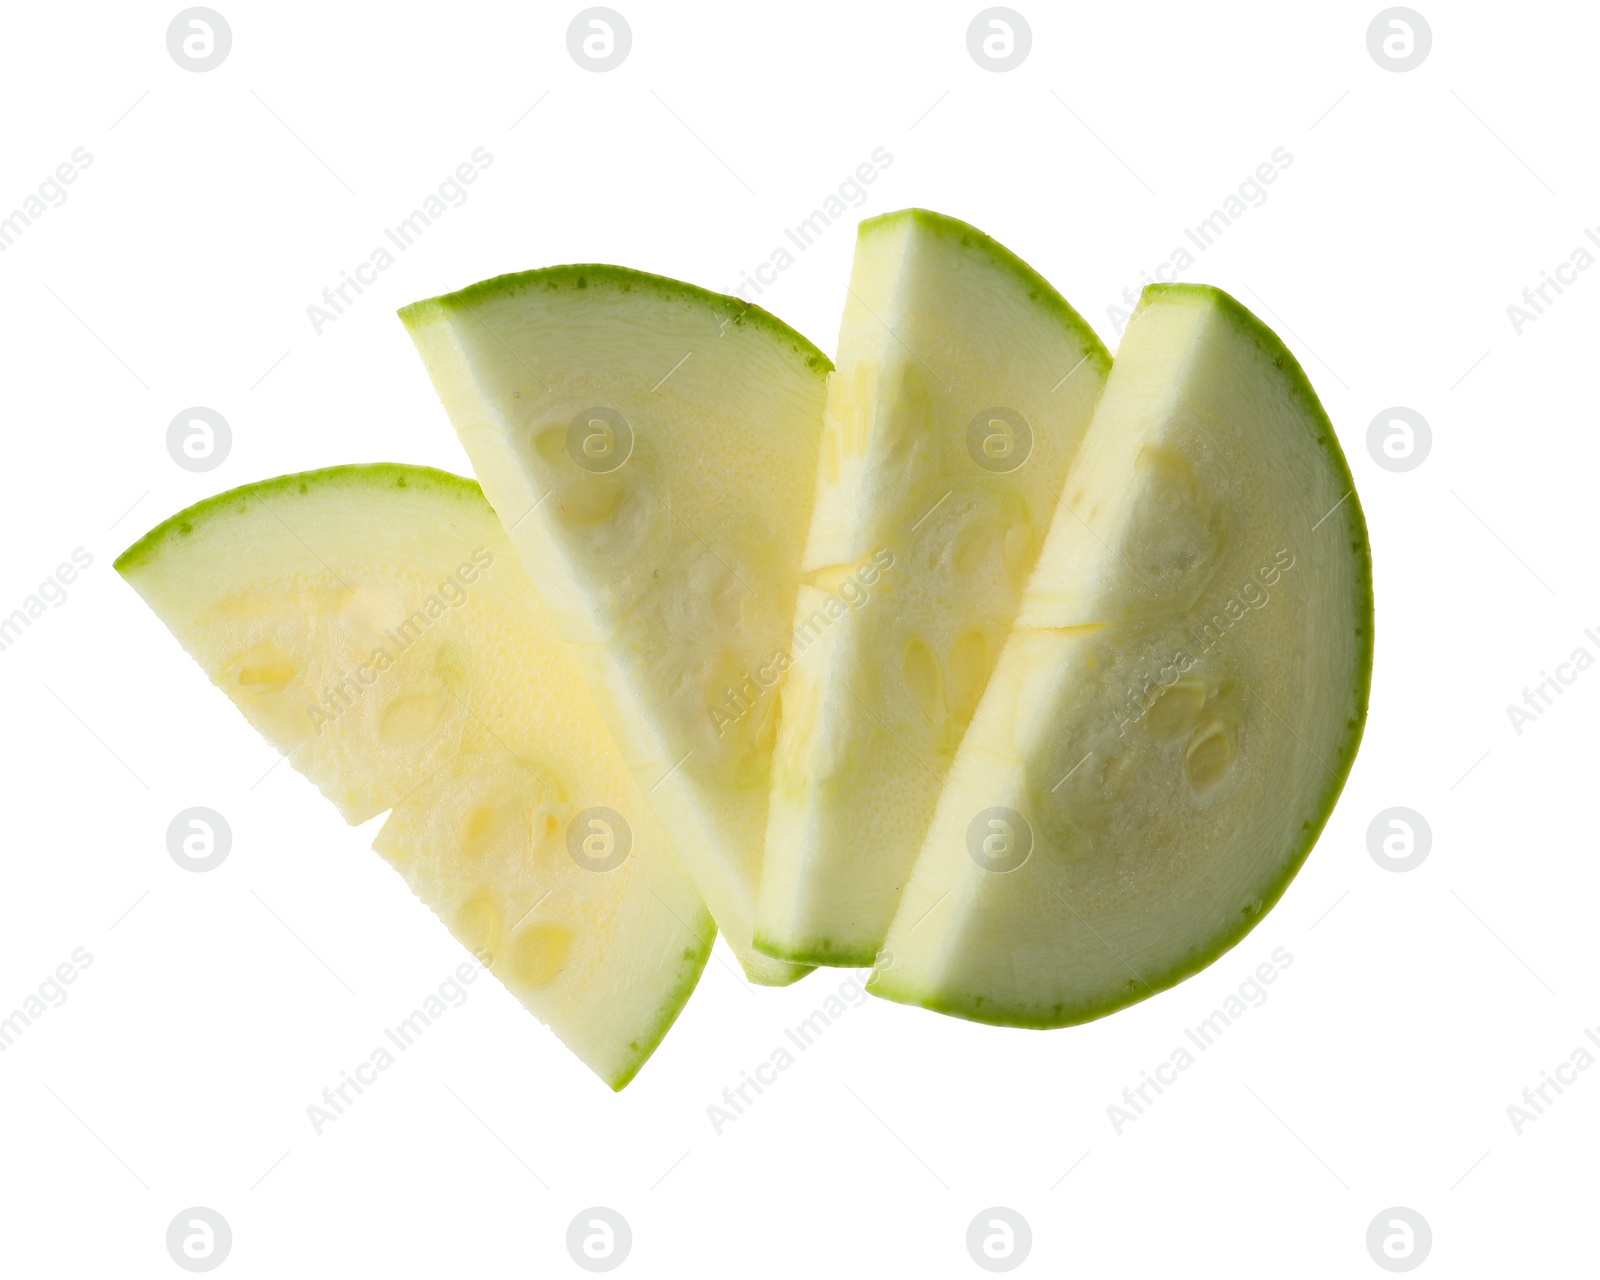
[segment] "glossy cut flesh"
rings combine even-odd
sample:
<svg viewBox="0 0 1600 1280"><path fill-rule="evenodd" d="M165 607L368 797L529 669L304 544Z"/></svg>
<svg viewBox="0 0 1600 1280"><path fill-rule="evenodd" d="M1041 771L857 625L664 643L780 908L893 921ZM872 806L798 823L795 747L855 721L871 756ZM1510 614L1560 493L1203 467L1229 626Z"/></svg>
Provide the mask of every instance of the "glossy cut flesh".
<svg viewBox="0 0 1600 1280"><path fill-rule="evenodd" d="M577 644L615 736L748 976L756 982L782 985L806 971L754 951L752 934L765 828L780 659L786 652L814 486L828 361L804 339L758 308L678 282L614 267L582 265L505 276L405 308L401 314L478 475L566 637Z"/></svg>
<svg viewBox="0 0 1600 1280"><path fill-rule="evenodd" d="M1199 285L1147 288L1073 468L1012 633L948 779L870 988L881 996L980 1021L1042 1028L1081 1022L1147 997L1205 966L1247 933L1278 899L1315 842L1350 769L1364 723L1372 652L1371 570L1365 524L1338 442L1299 365L1269 330L1228 295ZM1032 837L1026 862L1006 872L980 865L985 835L1003 852Z"/></svg>
<svg viewBox="0 0 1600 1280"><path fill-rule="evenodd" d="M954 754L1010 628L1073 456L1109 369L1110 357L1088 326L1038 274L989 236L957 220L913 208L862 223L842 325L837 370L830 381L822 458L795 622L795 660L785 676L755 942L769 954L813 964L870 965L881 946Z"/></svg>
<svg viewBox="0 0 1600 1280"><path fill-rule="evenodd" d="M656 1048L696 983L714 936L710 918L609 737L574 653L558 634L476 484L422 467L374 464L291 475L230 491L173 516L124 553L116 567L249 721L354 824L389 812L373 845L468 950L611 1087L621 1089ZM614 839L619 823L596 828L582 816L598 808L620 816L632 845L624 862L608 872L583 869L569 852L569 832Z"/></svg>

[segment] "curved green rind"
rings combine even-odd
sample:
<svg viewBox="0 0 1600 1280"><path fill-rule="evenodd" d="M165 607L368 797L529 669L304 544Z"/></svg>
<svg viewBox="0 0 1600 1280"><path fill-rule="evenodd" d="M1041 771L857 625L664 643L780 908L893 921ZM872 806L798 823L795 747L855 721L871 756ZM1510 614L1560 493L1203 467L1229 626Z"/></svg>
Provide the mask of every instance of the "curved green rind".
<svg viewBox="0 0 1600 1280"><path fill-rule="evenodd" d="M1049 1015L1033 1010L984 1009L981 997L975 1004L894 987L891 966L873 973L866 990L882 998L984 1024L1032 1029L1051 1029L1090 1022L1165 991L1206 968L1241 942L1279 901L1310 854L1327 823L1352 768L1361 741L1367 716L1374 650L1375 609L1369 534L1350 469L1331 423L1301 365L1273 331L1233 297L1211 285L1176 283L1147 285L1141 297L1141 308L1156 297L1178 302L1212 302L1267 355L1306 410L1317 431L1317 439L1336 475L1343 479L1349 496L1340 508L1348 522L1352 552L1358 563L1355 600L1358 670L1346 732L1333 762L1326 762L1330 780L1317 802L1321 816L1303 824L1304 837L1292 850L1279 879L1261 898L1258 909L1246 913L1236 929L1210 941L1205 949L1158 976L1131 980L1125 994L1096 1005L1069 1011L1058 1004Z"/></svg>
<svg viewBox="0 0 1600 1280"><path fill-rule="evenodd" d="M402 306L397 314L409 330L427 322L439 311L462 310L470 312L475 305L540 289L548 291L613 289L626 294L636 288L651 291L669 299L692 303L721 313L732 324L762 330L794 349L817 376L825 376L834 369L831 360L805 337L759 306L672 278L608 264L568 264L496 276L443 295Z"/></svg>
<svg viewBox="0 0 1600 1280"><path fill-rule="evenodd" d="M814 967L819 966L842 968L870 968L876 957L874 952L853 951L836 947L829 939L817 939L804 945L787 946L764 935L757 935L752 940L754 949L771 958Z"/></svg>
<svg viewBox="0 0 1600 1280"><path fill-rule="evenodd" d="M394 463L348 464L284 475L243 485L202 500L161 522L132 544L114 562L114 567L122 576L150 562L161 549L220 517L242 514L251 501L305 494L313 488L359 485L365 489L380 486L432 490L488 506L477 482L431 467Z"/></svg>
<svg viewBox="0 0 1600 1280"><path fill-rule="evenodd" d="M694 945L683 952L685 967L679 983L662 999L657 1022L645 1033L628 1044L635 1054L614 1077L605 1082L615 1092L621 1092L634 1078L660 1045L688 1002L709 960L716 935L716 927L708 913L702 912L703 928Z"/></svg>
<svg viewBox="0 0 1600 1280"><path fill-rule="evenodd" d="M953 217L917 207L877 215L860 223L858 236L864 236L877 229L912 221L935 234L956 239L964 247L975 247L986 253L999 265L1019 278L1032 300L1040 302L1081 339L1088 354L1103 372L1110 368L1113 358L1094 330L1060 293L1036 270L1003 244L976 227Z"/></svg>

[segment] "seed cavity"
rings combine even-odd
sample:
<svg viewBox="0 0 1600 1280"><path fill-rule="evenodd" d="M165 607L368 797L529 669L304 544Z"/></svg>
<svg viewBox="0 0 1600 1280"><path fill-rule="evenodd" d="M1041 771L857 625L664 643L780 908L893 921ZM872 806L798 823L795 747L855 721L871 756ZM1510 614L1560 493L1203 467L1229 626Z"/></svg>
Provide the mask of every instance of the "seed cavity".
<svg viewBox="0 0 1600 1280"><path fill-rule="evenodd" d="M1023 519L1010 524L1006 531L1003 546L1003 555L1008 575L1016 585L1020 585L1023 573L1030 562L1029 554L1033 544L1033 527L1030 520Z"/></svg>
<svg viewBox="0 0 1600 1280"><path fill-rule="evenodd" d="M548 922L536 922L519 931L512 940L509 951L506 977L512 983L526 988L539 989L549 985L564 968L574 940L572 932L563 926Z"/></svg>
<svg viewBox="0 0 1600 1280"><path fill-rule="evenodd" d="M447 690L459 695L465 695L468 681L468 671L466 659L460 650L455 646L447 643L440 646L433 656L433 673Z"/></svg>
<svg viewBox="0 0 1600 1280"><path fill-rule="evenodd" d="M436 730L443 719L449 694L431 681L396 696L385 705L379 717L378 735L385 744L398 746L412 745L426 738Z"/></svg>
<svg viewBox="0 0 1600 1280"><path fill-rule="evenodd" d="M450 923L452 933L486 966L493 966L500 953L503 931L502 917L490 892L483 888L460 902L453 913Z"/></svg>
<svg viewBox="0 0 1600 1280"><path fill-rule="evenodd" d="M1136 463L1141 474L1139 508L1125 552L1131 567L1168 604L1186 607L1196 601L1216 571L1228 543L1231 515L1224 493L1205 483L1191 459L1175 448L1146 445L1140 452Z"/></svg>
<svg viewBox="0 0 1600 1280"><path fill-rule="evenodd" d="M943 718L943 674L937 658L926 642L921 637L913 637L906 646L903 659L903 667L906 686L920 709L930 722L937 722Z"/></svg>
<svg viewBox="0 0 1600 1280"><path fill-rule="evenodd" d="M981 518L970 521L958 532L951 555L952 566L957 573L966 577L974 576L982 570L996 540L996 530L990 521Z"/></svg>
<svg viewBox="0 0 1600 1280"><path fill-rule="evenodd" d="M464 816L458 828L457 843L462 853L470 858L478 858L502 842L515 826L515 806L504 800L492 800L478 803Z"/></svg>
<svg viewBox="0 0 1600 1280"><path fill-rule="evenodd" d="M550 426L536 432L534 436L534 449L546 463L559 464L567 460L566 447L567 427L564 423L558 426Z"/></svg>
<svg viewBox="0 0 1600 1280"><path fill-rule="evenodd" d="M369 591L357 590L353 592L342 592L336 602L337 618L342 628L365 641L377 640L387 630L400 625L406 620L407 610L394 601Z"/></svg>
<svg viewBox="0 0 1600 1280"><path fill-rule="evenodd" d="M853 578L872 561L873 556L864 556L856 561L848 563L829 566L812 571L805 576L804 580L807 584L831 595L838 595L845 583Z"/></svg>
<svg viewBox="0 0 1600 1280"><path fill-rule="evenodd" d="M932 396L919 369L909 363L901 368L900 381L883 403L874 404L868 429L873 449L883 466L904 468L910 464L920 445L927 437L927 427L932 417Z"/></svg>
<svg viewBox="0 0 1600 1280"><path fill-rule="evenodd" d="M1213 787L1225 777L1231 768L1236 754L1236 733L1232 726L1221 720L1211 720L1195 732L1185 753L1185 770L1190 785L1197 792L1203 792Z"/></svg>
<svg viewBox="0 0 1600 1280"><path fill-rule="evenodd" d="M981 628L971 628L958 637L951 650L948 679L951 717L964 729L974 714L986 684L990 669L989 643L986 632Z"/></svg>
<svg viewBox="0 0 1600 1280"><path fill-rule="evenodd" d="M1156 738L1167 739L1183 736L1195 727L1205 704L1207 691L1203 681L1192 679L1181 679L1160 693L1147 713L1146 723L1149 730Z"/></svg>
<svg viewBox="0 0 1600 1280"><path fill-rule="evenodd" d="M247 696L256 696L280 692L296 677L297 669L292 657L274 642L268 641L257 645L232 660L226 669L239 692Z"/></svg>
<svg viewBox="0 0 1600 1280"><path fill-rule="evenodd" d="M560 518L570 526L590 526L613 519L621 507L627 491L626 482L616 477L581 473L559 496L555 504Z"/></svg>

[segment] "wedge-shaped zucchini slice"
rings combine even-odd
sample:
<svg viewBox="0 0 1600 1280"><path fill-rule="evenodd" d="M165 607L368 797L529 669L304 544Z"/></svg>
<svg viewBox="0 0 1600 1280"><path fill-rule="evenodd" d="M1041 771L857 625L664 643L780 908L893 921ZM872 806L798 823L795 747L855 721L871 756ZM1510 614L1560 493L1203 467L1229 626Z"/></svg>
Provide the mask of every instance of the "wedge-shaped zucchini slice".
<svg viewBox="0 0 1600 1280"><path fill-rule="evenodd" d="M115 566L252 724L354 824L391 811L374 844L418 896L517 998L614 1089L623 1088L659 1043L697 982L714 936L712 922L605 728L574 651L559 636L477 484L429 468L377 464L313 471L237 488L172 516L123 554Z"/></svg>
<svg viewBox="0 0 1600 1280"><path fill-rule="evenodd" d="M837 371L830 382L819 481L795 622L795 660L784 683L756 941L767 953L805 963L870 966L886 934L952 760L1001 649L1111 361L1095 334L1045 280L992 238L955 219L913 208L862 223L841 331Z"/></svg>
<svg viewBox="0 0 1600 1280"><path fill-rule="evenodd" d="M1365 720L1373 635L1370 559L1363 516L1334 433L1299 365L1271 332L1232 298L1208 286L1172 285L1146 288L1068 481L1014 628L951 772L870 986L879 995L980 1021L1042 1028L1084 1021L1148 996L1199 970L1238 941L1280 897L1324 826L1351 765Z"/></svg>
<svg viewBox="0 0 1600 1280"><path fill-rule="evenodd" d="M791 652L789 631L813 498L828 360L800 336L758 308L678 282L616 267L570 266L505 276L405 308L401 313L480 480L567 638L582 647L590 680L627 759L749 977L767 985L791 982L806 970L756 953L752 934L764 839L779 678Z"/></svg>

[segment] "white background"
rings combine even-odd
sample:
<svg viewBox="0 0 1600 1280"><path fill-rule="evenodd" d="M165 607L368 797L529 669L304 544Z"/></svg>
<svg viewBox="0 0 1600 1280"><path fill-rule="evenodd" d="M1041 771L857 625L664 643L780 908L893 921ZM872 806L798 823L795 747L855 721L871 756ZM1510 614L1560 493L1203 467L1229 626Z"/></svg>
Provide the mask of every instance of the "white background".
<svg viewBox="0 0 1600 1280"><path fill-rule="evenodd" d="M213 72L181 70L164 45L174 5L12 6L0 50L0 214L83 146L93 164L0 258L1 417L0 614L15 608L78 546L95 562L0 659L7 824L0 910L0 1014L82 946L94 963L0 1058L0 1271L15 1276L176 1276L163 1239L179 1209L214 1207L235 1235L224 1276L580 1275L565 1249L568 1221L597 1203L624 1214L635 1238L623 1275L979 1275L963 1241L980 1209L1010 1206L1033 1228L1024 1274L1298 1276L1380 1275L1364 1244L1374 1214L1396 1204L1423 1214L1435 1238L1423 1274L1495 1276L1590 1269L1600 1068L1588 1071L1518 1136L1505 1110L1600 1022L1594 947L1596 669L1518 735L1504 709L1600 627L1593 572L1600 271L1588 271L1518 336L1505 311L1600 220L1594 153L1600 13L1589 6L1420 4L1433 32L1432 54L1403 75L1379 67L1365 45L1378 4L1048 4L1017 0L1033 30L1032 54L1013 72L980 69L965 47L977 3L648 4L616 0L633 29L631 56L605 75L579 68L565 46L576 5L217 3L233 28L232 54ZM1185 275L1224 286L1276 327L1311 375L1343 439L1371 528L1378 600L1377 663L1366 743L1322 841L1280 905L1234 952L1180 987L1094 1025L1049 1033L996 1030L873 1000L851 1010L720 1136L706 1111L844 979L826 970L785 991L750 990L718 953L676 1028L633 1086L616 1097L490 981L318 1137L305 1109L457 964L458 948L352 829L255 737L110 567L144 528L207 493L288 470L380 458L468 468L393 309L494 273L570 261L616 261L722 289L758 264L879 146L893 165L759 300L831 350L858 218L917 203L976 222L1039 268L1115 346L1108 309L1279 146L1294 163ZM305 311L478 146L494 163L450 212L320 336ZM1294 963L1251 1011L1120 1136L1106 1110L1279 946ZM167 822L191 804L223 812L235 843L220 869L192 875L167 856ZM191 475L166 455L167 423L191 404L224 414L235 443L220 469ZM1385 471L1367 451L1368 423L1395 404L1427 418L1434 447L1414 471ZM1433 852L1400 875L1368 856L1368 823L1395 804L1425 815Z"/></svg>

